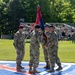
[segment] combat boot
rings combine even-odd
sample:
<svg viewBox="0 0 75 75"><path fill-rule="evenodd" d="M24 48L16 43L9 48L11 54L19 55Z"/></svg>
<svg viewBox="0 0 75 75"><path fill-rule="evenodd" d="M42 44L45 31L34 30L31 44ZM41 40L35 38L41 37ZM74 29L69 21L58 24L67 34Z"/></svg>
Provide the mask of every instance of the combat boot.
<svg viewBox="0 0 75 75"><path fill-rule="evenodd" d="M32 67L30 67L29 72L29 73L33 73Z"/></svg>
<svg viewBox="0 0 75 75"><path fill-rule="evenodd" d="M50 64L49 66L48 62L44 68L50 68Z"/></svg>
<svg viewBox="0 0 75 75"><path fill-rule="evenodd" d="M53 71L54 73L54 68L51 69L46 71L52 73Z"/></svg>
<svg viewBox="0 0 75 75"><path fill-rule="evenodd" d="M25 68L20 65L20 69L24 69Z"/></svg>
<svg viewBox="0 0 75 75"><path fill-rule="evenodd" d="M62 67L60 66L55 70L58 71L62 70Z"/></svg>
<svg viewBox="0 0 75 75"><path fill-rule="evenodd" d="M43 68L51 68L49 67L51 66L47 65Z"/></svg>
<svg viewBox="0 0 75 75"><path fill-rule="evenodd" d="M38 73L40 73L40 71L37 71L35 67L33 70L33 74Z"/></svg>
<svg viewBox="0 0 75 75"><path fill-rule="evenodd" d="M58 71L62 70L62 68L61 64L57 64L59 67L55 70Z"/></svg>
<svg viewBox="0 0 75 75"><path fill-rule="evenodd" d="M23 69L25 68L20 65L17 65L16 69L17 67L17 70L22 69Z"/></svg>

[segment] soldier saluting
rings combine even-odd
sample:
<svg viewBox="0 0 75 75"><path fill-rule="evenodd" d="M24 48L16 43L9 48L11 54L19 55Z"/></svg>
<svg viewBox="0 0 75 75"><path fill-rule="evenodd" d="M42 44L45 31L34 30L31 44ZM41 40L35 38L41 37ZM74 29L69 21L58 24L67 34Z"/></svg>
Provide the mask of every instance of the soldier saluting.
<svg viewBox="0 0 75 75"><path fill-rule="evenodd" d="M24 26L22 25L20 25L19 28L19 30L15 33L14 38L14 43L13 44L16 50L17 57L16 58L16 66L17 64L16 68L17 70L22 69L23 69L25 68L21 66L21 63L24 57L25 51L24 52L25 40L25 33L23 31Z"/></svg>

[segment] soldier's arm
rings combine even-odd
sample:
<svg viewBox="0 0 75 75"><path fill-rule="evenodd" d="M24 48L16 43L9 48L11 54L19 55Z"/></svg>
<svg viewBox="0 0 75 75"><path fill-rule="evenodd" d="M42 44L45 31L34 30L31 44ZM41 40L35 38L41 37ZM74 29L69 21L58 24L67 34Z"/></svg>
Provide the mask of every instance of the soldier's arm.
<svg viewBox="0 0 75 75"><path fill-rule="evenodd" d="M55 33L54 35L51 42L51 47L55 45L57 45L57 41L58 37Z"/></svg>
<svg viewBox="0 0 75 75"><path fill-rule="evenodd" d="M30 37L32 37L33 33L33 31L29 33Z"/></svg>
<svg viewBox="0 0 75 75"><path fill-rule="evenodd" d="M13 44L16 49L17 47L18 41L18 37L16 33L14 36L14 43Z"/></svg>
<svg viewBox="0 0 75 75"><path fill-rule="evenodd" d="M48 45L51 47L55 45L56 44L57 36L56 34L52 34L54 35L49 35L48 38L49 42L48 40Z"/></svg>

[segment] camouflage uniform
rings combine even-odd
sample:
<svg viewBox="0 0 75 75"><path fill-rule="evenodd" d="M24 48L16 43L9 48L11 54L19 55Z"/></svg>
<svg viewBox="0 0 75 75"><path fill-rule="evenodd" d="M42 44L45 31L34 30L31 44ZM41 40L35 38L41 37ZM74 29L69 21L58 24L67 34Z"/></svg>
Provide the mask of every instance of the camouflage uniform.
<svg viewBox="0 0 75 75"><path fill-rule="evenodd" d="M42 46L44 54L44 58L47 65L48 67L49 65L48 55L48 51L46 47L48 47L48 46L44 39L42 41ZM49 34L49 32L44 33L48 36Z"/></svg>
<svg viewBox="0 0 75 75"><path fill-rule="evenodd" d="M37 68L39 63L39 46L40 48L39 39L39 33L37 31L33 31L31 34L31 38L30 47L30 57L29 66L32 67Z"/></svg>
<svg viewBox="0 0 75 75"><path fill-rule="evenodd" d="M55 63L59 66L61 66L61 64L60 60L58 56L58 37L56 33L57 32L52 32L54 33L50 33L48 37L48 50L50 63L50 69L54 69Z"/></svg>
<svg viewBox="0 0 75 75"><path fill-rule="evenodd" d="M75 43L75 32L73 32L72 37L72 43Z"/></svg>
<svg viewBox="0 0 75 75"><path fill-rule="evenodd" d="M16 49L17 56L16 61L17 66L18 65L21 65L21 61L23 60L25 52L24 50L25 42L25 33L24 32L20 33L18 30L14 36L14 43L13 44Z"/></svg>

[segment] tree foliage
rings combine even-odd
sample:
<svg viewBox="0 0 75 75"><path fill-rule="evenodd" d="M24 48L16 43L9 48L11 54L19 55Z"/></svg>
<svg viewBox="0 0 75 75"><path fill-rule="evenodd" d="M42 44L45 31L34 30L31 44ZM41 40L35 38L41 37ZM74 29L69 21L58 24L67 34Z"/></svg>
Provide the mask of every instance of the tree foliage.
<svg viewBox="0 0 75 75"><path fill-rule="evenodd" d="M41 7L41 11L43 15L44 21L45 22L58 22L62 23L60 22L69 23L75 23L75 0L0 0L0 34L9 34L13 35L13 33L17 30L20 23L20 19L23 18L25 19L25 22L35 22L37 9L37 8L38 3Z"/></svg>

